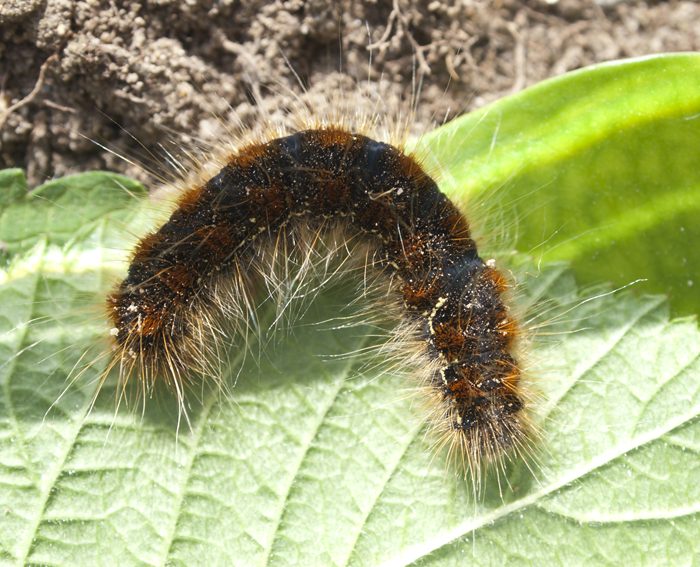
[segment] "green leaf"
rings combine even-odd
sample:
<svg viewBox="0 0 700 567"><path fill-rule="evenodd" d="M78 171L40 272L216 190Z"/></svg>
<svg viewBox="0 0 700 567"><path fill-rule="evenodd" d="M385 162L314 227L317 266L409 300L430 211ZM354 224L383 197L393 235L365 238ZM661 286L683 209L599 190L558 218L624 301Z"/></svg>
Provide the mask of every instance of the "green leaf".
<svg viewBox="0 0 700 567"><path fill-rule="evenodd" d="M700 284L700 182L700 54L692 53L649 57L632 61L608 63L557 77L453 121L426 136L424 153L441 165L444 184L456 194L469 194L477 203L489 192L498 191L504 225L515 228L518 249L540 254L543 261L569 260L580 283L610 281L620 286L642 277L649 280L642 290L669 294L675 314L700 314L700 293L693 292Z"/></svg>
<svg viewBox="0 0 700 567"><path fill-rule="evenodd" d="M7 260L0 274L0 532L0 564L103 565L333 565L672 564L690 563L699 555L700 507L700 332L693 318L670 320L666 301L657 295L580 293L568 268L547 261L540 272L522 255L511 256L507 265L522 276L522 302L546 305L541 321L559 313L555 336L536 341L532 358L543 432L533 464L515 460L499 476L491 474L480 498L475 501L471 485L432 452L422 424L423 410L406 392L411 380L350 353L369 346L377 328L358 325L331 329L326 320L342 311L352 294L342 285L321 294L293 329L273 343L233 345L226 371L228 395L204 388L190 398L190 425L177 426L176 400L163 395L145 407L115 412L114 383L109 380L90 412L97 377L107 361L102 303L106 288L119 276L134 238L154 222L154 208L139 185L116 175L91 173L55 181L26 194L24 177L15 169L0 173L0 240L6 242ZM539 86L551 104L577 88L567 83L592 73L591 83L605 86L597 68ZM611 68L655 92L654 59ZM511 186L513 173L506 163L481 182L490 187ZM519 220L520 243L543 237L541 228ZM502 100L501 132L518 106ZM546 162L547 152L531 153L526 163ZM497 199L520 201L507 190L497 193ZM668 235L654 246L669 246L676 236ZM523 129L545 126L533 118ZM576 101L561 108L573 113ZM569 145L573 165L577 150Z"/></svg>
<svg viewBox="0 0 700 567"><path fill-rule="evenodd" d="M27 194L26 183L21 170L11 169L0 172L0 239L8 250L25 249L36 243L47 239L47 243L61 245L86 233L92 232L96 224L100 224L113 213L121 214L126 206L144 198L145 190L141 184L125 177L103 172L94 172L71 176L49 182ZM121 191L112 190L115 185L121 187Z"/></svg>

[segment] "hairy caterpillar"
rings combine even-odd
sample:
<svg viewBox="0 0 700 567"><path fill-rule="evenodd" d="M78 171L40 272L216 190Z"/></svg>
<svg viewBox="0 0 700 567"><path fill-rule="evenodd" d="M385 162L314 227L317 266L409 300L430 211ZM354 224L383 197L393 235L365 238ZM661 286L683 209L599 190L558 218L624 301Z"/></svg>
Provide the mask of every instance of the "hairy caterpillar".
<svg viewBox="0 0 700 567"><path fill-rule="evenodd" d="M611 344L611 340L600 340L591 333L577 333L577 338L583 338L579 358L570 358L564 347L550 354L550 359L564 362L571 370L571 379L568 383L560 378L569 374L559 373L559 387L553 388L555 394L547 396L549 403L538 406L537 411L544 407L542 414L549 424L558 421L573 443L564 446L562 439L548 429L546 447L554 447L554 457L544 458L538 469L544 481L536 484L508 472L508 489L501 499L504 506L493 512L492 501L476 502L473 517L466 513L470 499L462 497L467 489L459 479L446 478L426 463L432 456L425 453L425 443L413 443L405 450L410 458L403 459L405 445L398 445L394 435L406 423L411 421L404 411L393 411L394 405L386 411L379 411L376 405L343 407L337 411L327 411L336 403L312 398L301 410L322 416L316 421L330 427L307 427L308 435L298 436L293 427L299 407L288 403L289 412L279 411L284 405L277 402L280 398L272 379L263 383L262 379L270 378L269 366L251 380L241 380L233 394L234 403L229 405L233 411L219 414L217 404L207 403L205 411L198 414L196 406L187 406L194 427L178 441L174 427L162 427L152 418L158 413L150 408L144 421L147 428L138 430L140 445L149 449L156 447L152 470L160 472L164 469L161 446L152 442L152 437L146 437L152 428L174 441L168 448L174 446L180 450L168 451L168 455L193 455L190 460L185 459L175 462L181 479L195 478L193 482L182 481L184 508L178 500L174 506L175 510L185 509L188 515L183 522L179 511L172 522L176 550L171 556L177 556L178 546L185 542L190 546L191 556L200 556L214 547L216 553L221 551L208 543L217 539L226 538L236 541L231 535L232 526L240 525L246 528L254 522L256 513L264 517L272 527L268 535L258 538L261 557L284 557L284 547L277 544L291 534L290 540L301 530L307 531L308 551L320 557L318 532L308 528L329 526L333 533L333 550L340 548L338 564L351 564L367 557L366 549L386 540L389 533L393 535L392 549L381 556L395 558L391 563L408 563L410 558L424 557L454 540L450 547L454 556L463 556L474 541L474 553L501 547L492 545L491 526L498 520L510 515L510 521L500 522L496 529L506 524L498 539L512 534L511 527L517 526L522 534L529 530L527 521L528 509L533 515L535 521L542 521L541 508L535 503L544 496L552 495L556 499L560 490L567 497L584 492L586 487L578 482L581 476L637 446L629 443L626 436L618 437L618 423L624 424L626 415L619 411L620 393L624 393L624 382L618 381L619 367L607 365L597 368L601 358L606 358L607 348L591 348L591 346ZM77 434L67 439L81 438L81 446L90 445L91 438L99 449L99 458L95 460L99 478L98 490L115 492L113 478L103 475L101 465L112 461L138 482L148 481L149 475L133 465L141 456L124 443L124 437L120 436L120 425L128 425L124 415L110 421L111 405L106 403L106 412L100 413L100 406L87 420L88 444ZM253 253L250 262L240 262L241 266L247 268L252 265L257 272L263 264L260 259L263 255L274 256L276 250L285 250L285 243L309 245L316 235L320 235L324 222L319 220L320 228L314 228L312 221L299 217L300 230L293 230L289 225L280 230L289 237L272 240L263 231L259 239L249 247ZM667 414L667 406L662 405L654 416L649 414L640 422L635 412L631 412L627 430L632 433L631 440L646 443L650 431L655 435L657 418ZM290 377L283 385L294 393L326 388L331 381L325 382L326 372L316 372L313 378L306 382L302 372ZM359 264L369 269L376 266L377 279L386 284L387 293L401 299L400 290L392 286L392 275L389 270L381 271L381 255L373 256L371 252L367 260L359 259ZM371 239L361 233L346 230L342 238L353 253L370 249ZM251 479L257 481L255 491L263 496L251 505L244 492L232 490L231 486L240 481L250 483ZM346 529L347 524L340 527L326 518L341 517L357 509L360 520L352 523L358 526L356 531ZM278 509L265 508L261 500L271 500L267 480L281 479L276 489ZM208 542L203 545L191 526L190 517L202 518L199 525L207 525ZM162 525L160 510L151 505L152 500L137 492L130 500L136 503L146 502L146 506L156 509L154 524ZM435 421L449 427L450 439L463 439L463 434L446 423L443 412L435 415ZM71 456L68 466L69 472L62 481L62 485L71 488L74 467L83 464ZM589 450L588 440L595 440L595 432L612 442L608 444L603 443L601 451ZM641 363L637 365L641 372L636 372L634 378L650 378L654 370L646 373L643 367L648 364L648 357L637 357ZM607 320L603 317L596 316L597 329L604 329L607 322L611 329L618 329L617 321L612 317ZM558 514L556 506L552 512L573 531L580 532L580 524ZM314 515L307 521L299 522L294 506L312 511ZM344 451L343 466L334 466L328 475L328 464L339 451ZM628 319L633 336L638 329L646 329L646 320ZM273 410L268 414L276 419L268 419L269 428L255 413L258 408ZM110 452L103 449L106 443L101 434L111 428L116 420L115 434L110 434ZM658 380L650 379L646 381L652 391L666 382L666 374L661 374ZM391 521L392 530L375 530L372 521L378 518L381 522ZM364 476L373 480L379 488L372 490L356 480ZM624 459L618 475L607 478L626 479L629 470ZM424 389L434 393L438 403L442 403L441 391L428 383ZM237 277L225 279L230 283L218 289L235 291ZM211 306L214 310L227 305L225 294L218 294L219 301ZM382 459L386 454L383 450L393 444L398 447L392 458ZM142 373L129 381L150 388ZM348 390L343 387L329 388L328 400L335 400L336 392ZM408 551L395 552L395 542L411 544ZM205 499L199 498L202 487L210 487L212 497ZM360 549L343 555L342 546L335 543L342 538L347 542L345 549ZM212 312L205 306L196 313L206 323L205 317ZM432 510L439 510L448 521L436 521ZM246 386L254 394L256 407L246 398ZM220 435L221 443L214 444L206 437L210 435ZM355 540L362 541L369 534L369 545L355 546ZM237 305L245 306L246 295L240 292ZM584 398L568 394L569 388L578 389ZM299 459L287 448L291 446L299 447ZM595 473L593 490L600 495L600 485L594 486L599 477ZM270 448L268 451L250 451L250 446ZM421 458L419 466L412 466L411 456ZM391 504L378 507L380 512L375 512L375 503L383 501ZM322 505L324 495L326 500L336 504L333 508ZM91 502L96 502L95 491L87 491ZM162 476L158 476L153 484L160 490ZM189 368L181 376L183 382L190 378ZM340 398L360 399L354 392ZM613 342L628 331L612 334ZM649 463L657 463L657 455L652 452ZM424 349L426 342L424 335L417 343ZM250 280L263 278L265 273L256 273ZM225 458L229 453L229 448L236 452L234 458ZM76 526L76 533L84 530L84 522ZM436 493L446 494L441 500L433 498ZM360 247L353 244L360 240L368 241ZM403 491L394 491L393 484L399 484ZM425 530L421 525L421 518L430 526ZM158 383L163 374L158 373L153 382ZM291 526L290 530L278 529L279 525ZM666 487L659 486L659 493L667 492ZM379 422L389 414L391 421ZM383 384L397 384L392 378ZM381 386L382 382L378 379L372 386ZM482 536L487 543L477 545ZM425 367L420 369L423 376L427 375ZM283 371L290 366L277 365ZM374 455L377 466L371 468ZM302 527L295 533L288 534L297 527ZM319 564L329 564L325 557ZM306 467L298 465L305 462L311 463ZM623 388L611 389L617 383ZM453 528L447 530L442 527L447 524ZM266 344L264 351L266 357L269 351ZM316 480L320 477L325 480L325 484ZM241 317L241 313L233 313L234 317ZM483 249L480 245L479 249L484 259ZM285 479L284 471L291 471ZM522 382L516 385L522 391ZM332 429L332 435L323 434ZM648 338L648 334L642 333L641 337ZM34 555L35 562L42 558ZM134 370L140 369L136 361ZM426 502L427 506L420 506L420 502ZM407 328L417 329L408 323ZM394 394L386 387L389 396ZM318 500L308 498L318 495ZM294 357L281 359L286 362ZM526 409L533 406L526 402ZM205 501L205 505L199 506L200 501ZM615 346L612 354L618 354ZM37 388L44 394L45 388ZM670 423L674 428L678 421ZM615 518L626 518L619 514ZM422 337L416 332L417 340ZM487 528L478 533L482 526ZM246 421L252 426L246 428ZM642 429L636 429L641 422ZM367 437L368 430L373 437ZM332 217L327 223L333 224ZM216 345L216 338L211 344Z"/></svg>
<svg viewBox="0 0 700 567"><path fill-rule="evenodd" d="M314 234L340 230L347 241L361 240L369 249L366 265L380 271L391 294L401 299L406 327L413 340L423 344L422 384L436 403L434 425L462 455L471 471L524 444L528 430L520 369L515 351L520 329L502 297L509 286L504 276L480 257L466 218L411 156L396 147L332 124L249 145L230 156L221 170L211 178L186 189L168 222L139 242L126 277L107 299L121 382L136 374L147 391L160 380L168 384L182 401L187 380L193 368L209 375L209 360L216 349L222 318L243 314L259 280L248 269L264 251L274 256Z"/></svg>

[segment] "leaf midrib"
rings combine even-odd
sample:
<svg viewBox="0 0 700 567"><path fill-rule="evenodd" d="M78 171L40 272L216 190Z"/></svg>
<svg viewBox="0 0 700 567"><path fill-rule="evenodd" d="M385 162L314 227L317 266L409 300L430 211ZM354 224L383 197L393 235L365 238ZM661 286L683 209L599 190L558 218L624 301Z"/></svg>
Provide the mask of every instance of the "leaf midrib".
<svg viewBox="0 0 700 567"><path fill-rule="evenodd" d="M638 510L628 513L622 513L598 514L594 513L574 514L570 514L544 507L537 506L548 514L558 516L570 521L573 520L580 524L614 524L631 523L647 521L665 521L677 519L700 514L700 503L695 503L694 505L673 507L665 510Z"/></svg>
<svg viewBox="0 0 700 567"><path fill-rule="evenodd" d="M628 439L626 443L618 445L590 460L587 467L575 468L546 487L510 504L497 509L493 512L463 523L439 536L417 545L410 547L398 556L381 564L384 565L409 565L466 535L536 503L541 499L604 466L616 459L640 447L657 440L675 429L685 425L699 415L700 408L696 407L694 413L678 415L668 421L664 427L649 430L635 438ZM669 380L675 378L700 359L699 354L681 368L677 370Z"/></svg>
<svg viewBox="0 0 700 567"><path fill-rule="evenodd" d="M545 489L534 493L509 505L503 506L493 513L482 516L476 521L466 522L438 537L407 549L404 553L382 563L382 565L409 565L468 534L526 508L534 504L542 498L551 494L582 477L606 465L613 460L635 449L658 439L664 435L683 425L699 414L695 413L672 421L670 427L665 429L653 430L646 435L640 436L635 444L627 447L620 451L621 447L616 447L614 451L607 452L592 460L589 467L580 469L562 477Z"/></svg>

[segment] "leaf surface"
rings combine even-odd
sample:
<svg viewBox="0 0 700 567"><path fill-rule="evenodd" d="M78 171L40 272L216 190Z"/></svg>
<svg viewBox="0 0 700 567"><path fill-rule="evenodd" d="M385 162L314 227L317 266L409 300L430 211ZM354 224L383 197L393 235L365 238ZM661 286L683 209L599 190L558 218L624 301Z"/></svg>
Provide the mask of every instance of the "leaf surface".
<svg viewBox="0 0 700 567"><path fill-rule="evenodd" d="M593 285L606 280L621 286L639 278L648 279L643 291L668 294L675 314L700 314L700 246L700 136L700 53L684 53L603 64L556 77L455 120L425 136L422 153L442 178L444 187L453 194L470 197L478 218L484 201L497 205L499 221L508 233L507 242L522 251L530 251L546 262L566 259L571 265L580 283Z"/></svg>

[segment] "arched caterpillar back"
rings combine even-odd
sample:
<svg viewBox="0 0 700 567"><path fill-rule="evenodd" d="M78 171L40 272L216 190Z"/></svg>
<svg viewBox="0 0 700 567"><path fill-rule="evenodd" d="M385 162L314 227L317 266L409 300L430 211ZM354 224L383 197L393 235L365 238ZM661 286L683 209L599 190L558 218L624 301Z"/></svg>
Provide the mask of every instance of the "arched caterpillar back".
<svg viewBox="0 0 700 567"><path fill-rule="evenodd" d="M423 382L438 403L433 423L465 451L469 469L500 457L508 449L521 445L527 433L521 375L514 351L519 329L503 299L508 283L492 264L480 258L465 217L412 157L392 146L336 126L325 126L246 146L233 155L214 177L185 191L168 222L139 242L126 277L107 300L122 381L136 373L148 389L161 379L175 389L182 403L184 384L195 370L206 373L219 329L215 319L226 316L226 311L245 311L241 306L224 307L217 293L233 277L242 293L256 286L256 278L246 270L258 250L298 226L342 228L348 236L361 238L373 249L371 264L387 273L390 291L402 297L405 318L424 346Z"/></svg>

